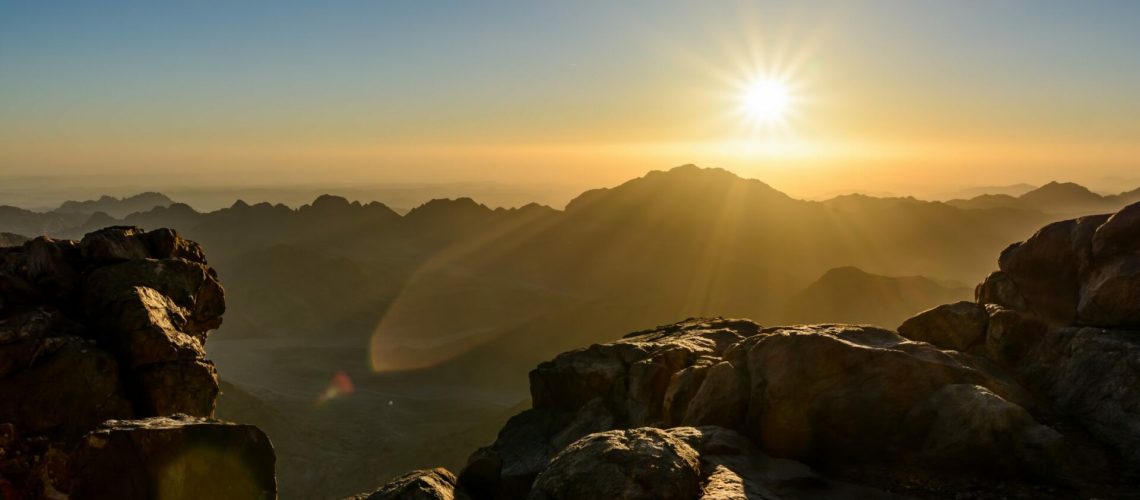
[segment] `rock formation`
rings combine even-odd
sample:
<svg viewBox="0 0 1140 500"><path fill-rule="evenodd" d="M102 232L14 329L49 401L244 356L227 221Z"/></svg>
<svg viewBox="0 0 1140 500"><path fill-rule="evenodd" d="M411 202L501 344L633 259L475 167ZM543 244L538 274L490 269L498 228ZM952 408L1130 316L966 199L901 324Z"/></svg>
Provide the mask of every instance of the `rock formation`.
<svg viewBox="0 0 1140 500"><path fill-rule="evenodd" d="M1137 203L1114 214L1057 222L1001 253L998 270L977 287L976 301L938 306L904 322L896 332L860 325L807 325L764 328L748 320L694 319L631 334L617 341L564 353L530 371L532 407L507 421L493 444L474 452L455 482L445 470L419 471L381 488L390 498L561 499L612 498L944 498L1130 497L1140 492L1140 207ZM430 484L433 497L398 493L411 483Z"/></svg>
<svg viewBox="0 0 1140 500"><path fill-rule="evenodd" d="M255 427L226 423L212 418L219 389L216 372L204 349L207 333L220 325L225 306L223 289L199 246L167 228L148 232L132 227L112 227L88 234L80 241L37 238L16 246L0 248L0 495L6 499L41 498L275 498L274 451L266 435Z"/></svg>

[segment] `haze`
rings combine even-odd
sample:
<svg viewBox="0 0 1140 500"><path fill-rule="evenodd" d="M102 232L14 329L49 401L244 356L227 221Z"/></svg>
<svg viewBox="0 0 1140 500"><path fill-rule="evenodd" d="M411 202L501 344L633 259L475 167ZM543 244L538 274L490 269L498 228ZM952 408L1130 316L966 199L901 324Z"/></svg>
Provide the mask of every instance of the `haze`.
<svg viewBox="0 0 1140 500"><path fill-rule="evenodd" d="M743 176L758 178L796 197L819 198L850 191L944 197L961 188L1071 180L1105 192L1120 192L1139 184L1140 58L1139 6L1133 2L1101 2L1094 11L1076 3L1023 1L971 2L679 2L666 8L658 2L504 3L414 3L211 2L180 5L121 2L0 2L0 181L24 187L62 177L87 179L88 195L129 194L126 183L152 188L247 187L445 182L559 186L545 201L557 206L584 187L614 185L648 171L688 162L722 167ZM740 114L741 86L758 78L779 78L795 97L780 127L754 127Z"/></svg>

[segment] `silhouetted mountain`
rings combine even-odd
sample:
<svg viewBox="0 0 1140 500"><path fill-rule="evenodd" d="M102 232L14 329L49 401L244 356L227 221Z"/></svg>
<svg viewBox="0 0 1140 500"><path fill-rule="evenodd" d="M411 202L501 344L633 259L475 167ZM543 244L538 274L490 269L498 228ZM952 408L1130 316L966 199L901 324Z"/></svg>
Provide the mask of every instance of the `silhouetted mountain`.
<svg viewBox="0 0 1140 500"><path fill-rule="evenodd" d="M843 267L829 270L816 281L797 293L789 300L781 323L802 323L809 322L871 324L889 328L922 311L940 304L972 298L973 288L960 284L941 282L920 276L904 277L893 277L870 274L854 267Z"/></svg>
<svg viewBox="0 0 1140 500"><path fill-rule="evenodd" d="M154 192L146 192L120 199L115 197L104 195L97 200L77 201L67 201L54 211L61 213L74 213L91 214L97 212L102 212L117 218L121 218L136 212L149 210L155 207L167 207L175 201L160 193Z"/></svg>
<svg viewBox="0 0 1140 500"><path fill-rule="evenodd" d="M943 197L946 199L968 199L986 195L1007 195L1012 197L1016 197L1024 194L1037 188L1037 186L1025 183L995 186L981 186L962 189L956 191L951 194Z"/></svg>
<svg viewBox="0 0 1140 500"><path fill-rule="evenodd" d="M0 232L0 247L9 246L15 246L20 245L29 239L25 237L17 234L5 232Z"/></svg>
<svg viewBox="0 0 1140 500"><path fill-rule="evenodd" d="M32 237L41 235L62 236L68 235L75 229L79 227L90 218L89 214L56 213L54 212L40 213L16 207L4 205L0 207L0 230Z"/></svg>
<svg viewBox="0 0 1140 500"><path fill-rule="evenodd" d="M1095 193L1080 185L1069 182L1062 183L1054 181L1016 197L1005 194L986 194L967 199L948 200L946 204L965 209L989 209L1002 208L1037 211L1047 213L1072 215L1096 213L1116 210L1124 206L1140 200L1140 188L1119 194L1106 196Z"/></svg>

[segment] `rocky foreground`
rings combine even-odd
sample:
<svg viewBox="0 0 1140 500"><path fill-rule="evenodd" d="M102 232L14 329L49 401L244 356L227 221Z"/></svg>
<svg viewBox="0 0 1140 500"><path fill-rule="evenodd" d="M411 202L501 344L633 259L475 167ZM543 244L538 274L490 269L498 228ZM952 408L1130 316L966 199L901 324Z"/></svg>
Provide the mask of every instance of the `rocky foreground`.
<svg viewBox="0 0 1140 500"><path fill-rule="evenodd" d="M1116 213L1054 223L1001 253L998 270L976 288L976 301L938 306L904 322L896 331L857 325L813 325L766 328L747 320L695 319L629 335L621 340L561 354L529 373L533 407L508 420L493 444L475 451L458 475L444 469L420 470L397 478L361 499L600 499L867 498L1140 498L1140 203Z"/></svg>
<svg viewBox="0 0 1140 500"><path fill-rule="evenodd" d="M145 232L132 227L112 227L89 234L80 241L37 238L16 246L0 247L0 498L7 500L45 498L100 499L239 499L276 498L275 454L267 436L256 427L224 422L212 418L219 389L214 365L204 357L207 332L218 327L225 309L224 292L199 246L166 229Z"/></svg>

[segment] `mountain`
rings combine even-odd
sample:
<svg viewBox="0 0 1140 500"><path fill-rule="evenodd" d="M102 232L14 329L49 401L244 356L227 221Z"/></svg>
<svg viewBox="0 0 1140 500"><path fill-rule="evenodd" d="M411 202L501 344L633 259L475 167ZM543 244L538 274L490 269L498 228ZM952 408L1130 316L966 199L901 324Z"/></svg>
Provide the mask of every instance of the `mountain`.
<svg viewBox="0 0 1140 500"><path fill-rule="evenodd" d="M829 270L813 283L798 292L789 300L781 319L781 323L842 323L867 324L888 327L898 324L917 313L940 304L971 298L974 290L964 285L942 282L921 276L905 277L890 277L871 274L854 267L842 267Z"/></svg>
<svg viewBox="0 0 1140 500"><path fill-rule="evenodd" d="M97 200L77 201L65 201L54 211L58 213L77 214L91 214L97 212L102 212L117 218L122 218L132 213L144 211L157 207L167 207L175 202L168 197L158 192L146 192L123 198L118 198L104 195Z"/></svg>
<svg viewBox="0 0 1140 500"><path fill-rule="evenodd" d="M0 247L17 246L28 240L28 238L17 234L5 232L0 232Z"/></svg>
<svg viewBox="0 0 1140 500"><path fill-rule="evenodd" d="M1013 197L1019 196L1037 188L1037 186L1025 183L1016 183L1018 184L991 186L981 186L961 189L943 197L945 199L967 199L985 195L1007 195Z"/></svg>
<svg viewBox="0 0 1140 500"><path fill-rule="evenodd" d="M968 199L947 200L946 204L965 209L990 209L1001 208L1036 211L1055 214L1078 215L1112 211L1140 200L1140 188L1115 195L1099 195L1080 185L1069 182L1062 183L1055 181L1017 196L1006 194L984 194Z"/></svg>

